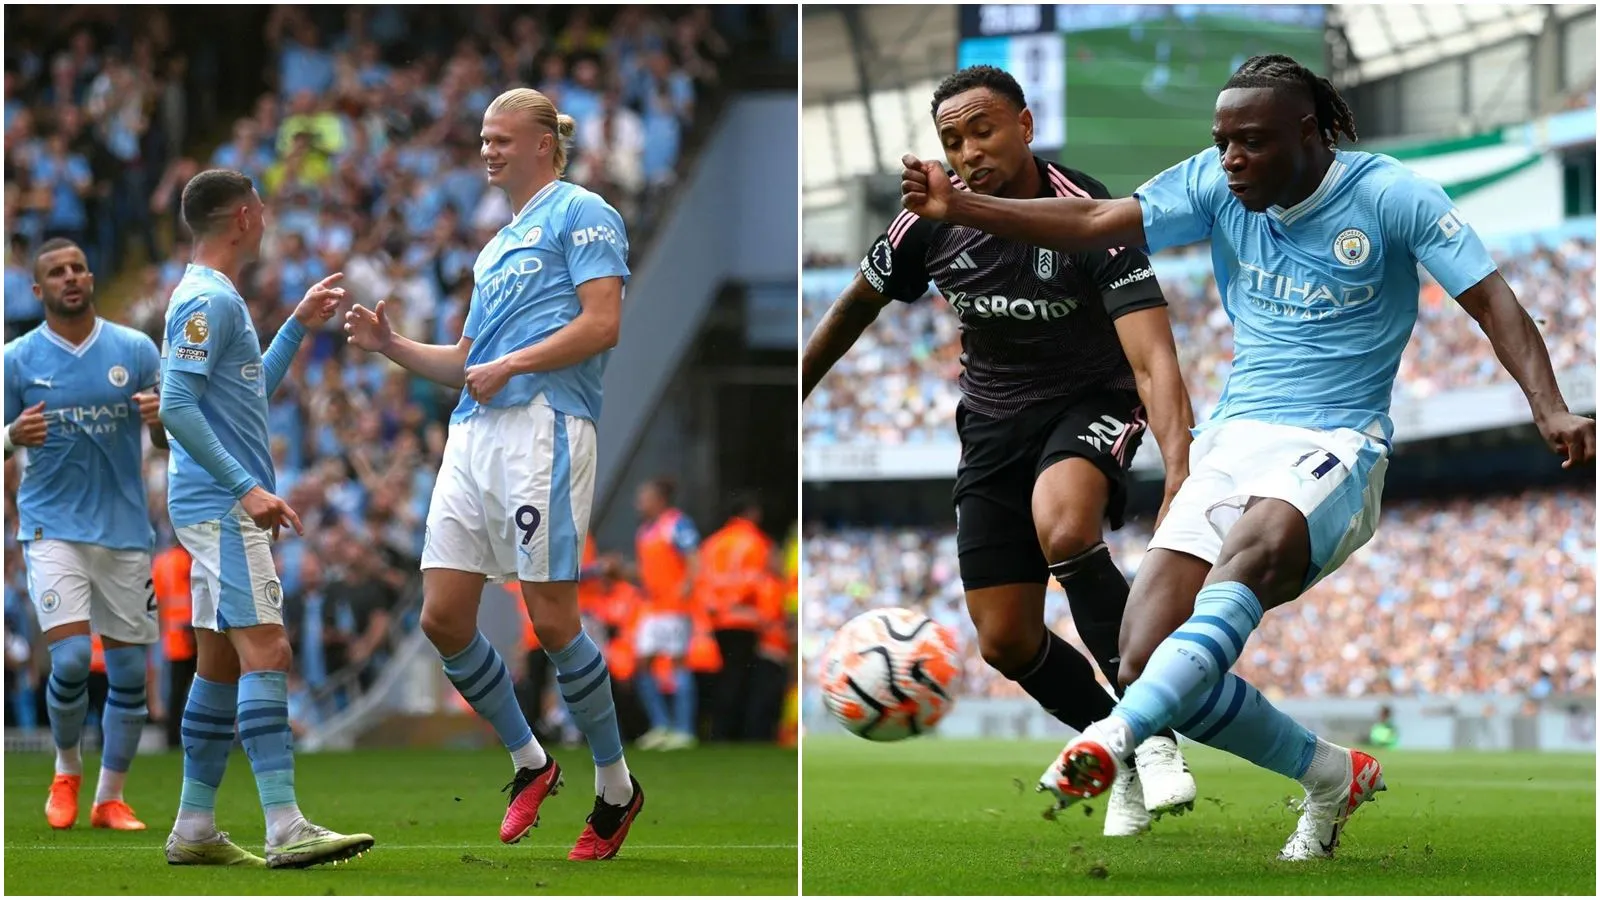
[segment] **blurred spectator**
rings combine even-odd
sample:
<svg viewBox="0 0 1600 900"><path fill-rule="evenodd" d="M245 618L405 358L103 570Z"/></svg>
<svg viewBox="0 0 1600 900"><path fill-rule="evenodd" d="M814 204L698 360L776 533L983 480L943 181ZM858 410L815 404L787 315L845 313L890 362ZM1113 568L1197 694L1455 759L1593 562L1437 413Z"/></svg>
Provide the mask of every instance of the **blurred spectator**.
<svg viewBox="0 0 1600 900"><path fill-rule="evenodd" d="M955 441L954 418L961 362L959 321L940 297L933 295L913 304L891 304L812 394L804 420L804 435L807 442L896 444ZM1502 274L1543 331L1557 373L1593 365L1595 357L1595 247L1593 239L1569 239L1522 254L1495 253ZM1425 398L1450 390L1510 381L1478 324L1429 278L1420 291L1417 325L1402 357L1396 387L1396 397ZM1207 271L1179 277L1162 276L1181 364L1199 418L1208 417L1221 395L1233 352L1232 325L1222 308L1214 279ZM812 289L803 298L808 332L835 297ZM807 267L838 266L840 259L812 258Z"/></svg>
<svg viewBox="0 0 1600 900"><path fill-rule="evenodd" d="M37 687L42 683L36 675L36 650L41 642L35 615L27 594L21 555L8 553L5 559L4 602L5 673L4 680L5 700L4 727L31 728L38 723Z"/></svg>
<svg viewBox="0 0 1600 900"><path fill-rule="evenodd" d="M1266 616L1233 670L1271 696L1336 697L1487 694L1542 696L1595 691L1595 501L1591 492L1554 490L1499 497L1398 503L1387 508L1375 539L1305 597ZM852 617L871 608L898 606L913 608L956 630L963 646L965 694L1022 697L1021 689L983 663L963 604L953 531L922 529L847 529L809 534L805 541L803 658L813 673L833 632ZM1149 541L1148 522L1132 522L1107 537L1114 555L1131 578ZM1059 635L1082 650L1064 595L1052 584L1046 600L1046 620Z"/></svg>
<svg viewBox="0 0 1600 900"><path fill-rule="evenodd" d="M4 279L5 341L10 341L36 326L43 320L44 310L41 302L34 294L32 288L34 282L31 258L26 237L14 233L9 240Z"/></svg>

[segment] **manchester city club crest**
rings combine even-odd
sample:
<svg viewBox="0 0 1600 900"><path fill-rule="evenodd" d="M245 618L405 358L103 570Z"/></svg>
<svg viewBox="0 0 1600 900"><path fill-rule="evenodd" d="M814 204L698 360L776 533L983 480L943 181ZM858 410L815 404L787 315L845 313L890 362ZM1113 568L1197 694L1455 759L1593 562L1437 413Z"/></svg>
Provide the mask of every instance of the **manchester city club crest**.
<svg viewBox="0 0 1600 900"><path fill-rule="evenodd" d="M128 370L124 367L120 365L113 365L108 372L108 380L114 387L123 388L128 383L129 375Z"/></svg>
<svg viewBox="0 0 1600 900"><path fill-rule="evenodd" d="M40 598L40 608L45 613L53 613L60 605L61 599L60 594L53 590L46 590Z"/></svg>
<svg viewBox="0 0 1600 900"><path fill-rule="evenodd" d="M1047 281L1053 278L1058 270L1058 255L1056 251L1036 247L1034 262L1035 275L1042 281Z"/></svg>
<svg viewBox="0 0 1600 900"><path fill-rule="evenodd" d="M1334 245L1335 255L1340 262L1351 267L1358 266L1366 261L1370 253L1371 247L1369 239L1360 229L1350 228L1339 233Z"/></svg>

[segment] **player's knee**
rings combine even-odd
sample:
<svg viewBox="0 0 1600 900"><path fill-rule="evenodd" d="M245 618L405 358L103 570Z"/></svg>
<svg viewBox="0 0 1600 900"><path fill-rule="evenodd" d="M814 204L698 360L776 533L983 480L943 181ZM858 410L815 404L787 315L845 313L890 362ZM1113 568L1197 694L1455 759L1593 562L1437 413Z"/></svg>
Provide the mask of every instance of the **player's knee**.
<svg viewBox="0 0 1600 900"><path fill-rule="evenodd" d="M1098 522L1076 521L1069 520L1053 523L1041 532L1041 547L1048 561L1053 565L1078 558L1102 542Z"/></svg>
<svg viewBox="0 0 1600 900"><path fill-rule="evenodd" d="M476 623L441 604L425 604L420 617L420 627L433 645L446 655L458 652L471 642L476 631Z"/></svg>
<svg viewBox="0 0 1600 900"><path fill-rule="evenodd" d="M524 582L522 586L523 597L537 636L542 646L550 650L556 650L568 646L582 630L582 624L575 587L568 583L544 583Z"/></svg>
<svg viewBox="0 0 1600 900"><path fill-rule="evenodd" d="M1309 541L1304 527L1290 527L1292 523L1285 521L1281 527L1266 527L1255 529L1224 547L1209 580L1238 582L1251 589L1263 603L1273 605L1293 597L1304 580L1309 562Z"/></svg>
<svg viewBox="0 0 1600 900"><path fill-rule="evenodd" d="M547 622L535 626L535 632L540 642L541 646L553 651L568 647L582 630L581 621L570 622Z"/></svg>
<svg viewBox="0 0 1600 900"><path fill-rule="evenodd" d="M236 643L243 672L287 672L292 666L292 650L286 632L281 628L267 628L263 626L258 629L242 629L251 632Z"/></svg>
<svg viewBox="0 0 1600 900"><path fill-rule="evenodd" d="M92 641L86 634L59 640L50 646L51 673L58 681L71 684L77 684L86 681L90 673L92 653Z"/></svg>
<svg viewBox="0 0 1600 900"><path fill-rule="evenodd" d="M143 645L107 648L104 653L107 679L110 689L124 693L141 693L145 691L147 651Z"/></svg>
<svg viewBox="0 0 1600 900"><path fill-rule="evenodd" d="M985 662L997 671L1008 676L1019 673L1032 662L1038 654L1043 637L1043 623L1034 623L1030 628L1026 623L1014 622L1004 627L979 627L979 650Z"/></svg>

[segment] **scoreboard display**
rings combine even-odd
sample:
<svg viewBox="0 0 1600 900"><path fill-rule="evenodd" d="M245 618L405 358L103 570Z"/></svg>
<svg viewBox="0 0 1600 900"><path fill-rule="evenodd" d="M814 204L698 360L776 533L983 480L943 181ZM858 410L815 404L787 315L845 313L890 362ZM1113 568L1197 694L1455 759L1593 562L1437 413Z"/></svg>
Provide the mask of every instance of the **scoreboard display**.
<svg viewBox="0 0 1600 900"><path fill-rule="evenodd" d="M1010 72L1023 88L1035 119L1035 152L1084 171L1105 183L1114 195L1127 195L1150 177L1211 144L1210 127L1216 95L1233 71L1247 58L1262 53L1287 53L1319 74L1327 74L1326 11L1322 5L1149 5L1107 6L994 4L960 6L959 66L990 64Z"/></svg>

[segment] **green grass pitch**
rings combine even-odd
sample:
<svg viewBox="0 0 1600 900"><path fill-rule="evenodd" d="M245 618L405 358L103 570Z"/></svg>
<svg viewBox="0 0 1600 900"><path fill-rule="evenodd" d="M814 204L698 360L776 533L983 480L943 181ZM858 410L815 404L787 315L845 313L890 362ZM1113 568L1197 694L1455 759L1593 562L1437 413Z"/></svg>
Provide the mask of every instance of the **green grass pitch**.
<svg viewBox="0 0 1600 900"><path fill-rule="evenodd" d="M1133 839L1104 839L1100 810L1088 816L1077 807L1046 819L1049 802L1032 787L1059 743L937 740L879 744L840 736L803 741L803 883L807 894L1130 894L1595 895L1595 757L1584 754L1378 752L1389 789L1353 816L1335 860L1284 864L1275 856L1293 829L1298 814L1288 804L1304 795L1293 782L1216 751L1190 744L1185 751L1198 781L1200 798L1193 813L1156 822L1152 833Z"/></svg>
<svg viewBox="0 0 1600 900"><path fill-rule="evenodd" d="M295 871L211 869L167 866L161 850L175 814L181 782L181 756L175 753L137 757L129 776L126 798L150 829L138 834L90 829L88 821L98 757L87 756L78 827L57 833L44 822L43 807L53 768L48 754L8 754L5 759L4 891L8 894L382 894L517 895L794 894L797 883L797 762L794 750L716 747L668 754L633 753L629 761L646 792L646 804L618 858L608 862L572 863L565 858L593 804L593 767L584 748L558 750L567 787L543 806L541 826L516 846L500 845L497 835L512 771L504 752L393 751L306 755L297 758L297 795L311 820L341 832L371 832L378 842L370 854L346 864ZM235 752L218 798L218 825L246 848L261 854L266 832L247 758Z"/></svg>

